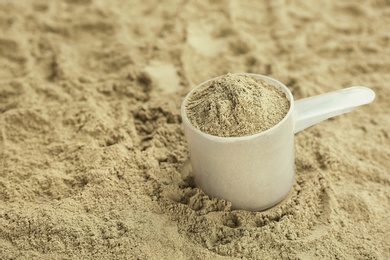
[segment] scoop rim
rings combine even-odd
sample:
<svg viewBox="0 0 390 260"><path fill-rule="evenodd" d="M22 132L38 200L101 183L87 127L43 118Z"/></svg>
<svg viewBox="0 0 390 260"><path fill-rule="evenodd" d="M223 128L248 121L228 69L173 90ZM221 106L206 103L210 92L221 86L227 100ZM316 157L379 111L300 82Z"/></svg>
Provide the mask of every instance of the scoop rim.
<svg viewBox="0 0 390 260"><path fill-rule="evenodd" d="M294 108L294 100L293 96L291 92L284 84L277 80L268 76L252 73L230 73L236 75L245 75L253 77L257 77L262 79L268 82L273 82L270 84L276 88L281 89L285 93L287 98L290 102L290 107L288 111L282 120L272 127L262 132L257 133L249 135L240 136L224 137L214 135L203 132L191 124L187 116L186 111L186 104L188 99L192 94L195 90L209 82L217 79L225 75L218 76L205 81L199 84L188 93L185 97L182 103L181 108L181 115L183 123L190 129L196 133L210 139L223 142L240 141L249 140L263 136L269 135L278 130L288 119L292 115Z"/></svg>

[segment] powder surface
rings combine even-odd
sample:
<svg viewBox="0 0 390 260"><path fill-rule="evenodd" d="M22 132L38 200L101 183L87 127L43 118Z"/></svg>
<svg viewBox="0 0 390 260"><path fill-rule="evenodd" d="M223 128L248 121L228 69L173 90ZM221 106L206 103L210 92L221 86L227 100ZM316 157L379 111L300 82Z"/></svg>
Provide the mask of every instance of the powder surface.
<svg viewBox="0 0 390 260"><path fill-rule="evenodd" d="M0 259L143 259L218 260L259 259L390 259L390 174L390 87L390 14L390 5L384 1L308 1L304 0L284 1L195 1L167 0L162 5L153 1L121 1L117 4L102 0L0 0ZM371 104L304 130L295 135L295 180L290 194L281 203L266 211L254 212L232 209L229 201L209 196L196 186L193 179L180 111L183 98L196 83L228 72L239 71L269 75L278 79L290 88L296 100L354 85L366 85L374 88L378 98Z"/></svg>
<svg viewBox="0 0 390 260"><path fill-rule="evenodd" d="M193 126L205 133L223 137L236 137L250 135L262 132L271 128L283 119L289 110L290 105L289 101L283 92L275 87L260 79L244 75L231 74L227 74L200 87L192 93L187 102L186 107L186 113L189 120Z"/></svg>

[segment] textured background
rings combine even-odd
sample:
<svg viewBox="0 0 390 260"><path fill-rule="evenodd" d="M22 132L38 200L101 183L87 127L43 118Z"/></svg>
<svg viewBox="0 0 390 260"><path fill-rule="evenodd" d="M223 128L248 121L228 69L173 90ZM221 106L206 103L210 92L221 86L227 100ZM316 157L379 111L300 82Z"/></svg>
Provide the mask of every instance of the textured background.
<svg viewBox="0 0 390 260"><path fill-rule="evenodd" d="M88 0L46 1L0 0L0 259L63 259L70 258L117 259L228 259L240 258L353 259L390 259L390 224L388 220L390 209L390 115L390 4L389 0L367 1L281 1L116 1ZM272 76L287 85L297 99L356 85L368 85L378 94L374 103L308 129L296 135L296 182L288 198L279 205L265 212L231 211L229 202L207 196L195 186L189 175L188 154L181 124L179 109L182 99L189 90L204 80L229 72L250 72Z"/></svg>

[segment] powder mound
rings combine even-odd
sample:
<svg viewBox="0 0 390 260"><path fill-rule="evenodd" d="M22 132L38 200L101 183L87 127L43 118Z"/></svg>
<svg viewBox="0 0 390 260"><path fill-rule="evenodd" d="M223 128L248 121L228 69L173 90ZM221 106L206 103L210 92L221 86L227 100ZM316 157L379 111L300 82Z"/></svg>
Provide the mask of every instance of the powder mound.
<svg viewBox="0 0 390 260"><path fill-rule="evenodd" d="M186 105L186 115L193 126L205 133L222 137L234 137L245 136L259 133L271 128L283 119L289 110L290 104L288 99L282 91L264 81L259 78L252 77L244 75L227 74L209 82L195 90L188 99Z"/></svg>

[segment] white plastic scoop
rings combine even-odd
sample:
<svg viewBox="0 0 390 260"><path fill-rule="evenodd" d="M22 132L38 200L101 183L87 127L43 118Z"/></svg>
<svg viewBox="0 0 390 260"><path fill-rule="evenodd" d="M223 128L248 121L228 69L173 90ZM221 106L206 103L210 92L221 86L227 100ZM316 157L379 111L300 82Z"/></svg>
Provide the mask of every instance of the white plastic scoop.
<svg viewBox="0 0 390 260"><path fill-rule="evenodd" d="M294 133L296 133L306 128L325 120L351 111L356 107L371 103L375 98L375 92L368 87L360 86L357 86L348 88L299 100L295 102L295 111L296 115Z"/></svg>
<svg viewBox="0 0 390 260"><path fill-rule="evenodd" d="M290 103L290 108L287 114L278 124L263 132L249 136L235 137L219 137L204 133L192 126L186 115L185 103L194 90L208 82L202 83L188 94L182 103L181 112L190 154L190 159L196 184L207 194L225 199L231 202L234 209L238 209L258 211L271 207L281 201L288 193L292 186L294 178L294 134L304 129L329 118L351 111L355 107L373 102L376 93L366 87L353 87L299 100L295 102L291 92L286 86L274 79L262 75L252 74L240 74L260 78L284 92Z"/></svg>

